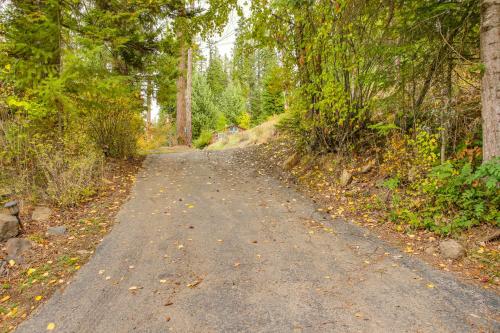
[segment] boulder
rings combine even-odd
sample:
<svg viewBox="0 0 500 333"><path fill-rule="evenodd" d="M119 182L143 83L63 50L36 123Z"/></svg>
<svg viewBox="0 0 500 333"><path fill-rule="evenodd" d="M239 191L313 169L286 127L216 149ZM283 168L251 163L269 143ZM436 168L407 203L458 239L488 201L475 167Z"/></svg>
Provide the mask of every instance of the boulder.
<svg viewBox="0 0 500 333"><path fill-rule="evenodd" d="M455 260L460 258L465 255L465 250L463 246L459 243L456 241L452 239L447 239L449 240L444 240L440 242L439 247L439 249L441 253L444 258L451 259Z"/></svg>
<svg viewBox="0 0 500 333"><path fill-rule="evenodd" d="M32 220L35 221L47 221L50 217L52 213L52 211L51 209L47 207L40 206L35 208L32 214Z"/></svg>
<svg viewBox="0 0 500 333"><path fill-rule="evenodd" d="M8 255L8 259L13 259L17 261L19 261L20 257L20 255L24 252L28 250L32 247L32 243L29 240L21 238L12 238L7 241L6 246L6 250Z"/></svg>
<svg viewBox="0 0 500 333"><path fill-rule="evenodd" d="M4 214L0 214L0 241L4 241L16 236L19 234L19 222L15 216Z"/></svg>
<svg viewBox="0 0 500 333"><path fill-rule="evenodd" d="M342 173L339 180L340 185L343 187L347 186L351 181L352 179L352 173L345 169L342 172Z"/></svg>
<svg viewBox="0 0 500 333"><path fill-rule="evenodd" d="M65 235L67 232L67 228L64 226L58 226L54 227L49 227L47 230L46 234L50 236L56 236Z"/></svg>

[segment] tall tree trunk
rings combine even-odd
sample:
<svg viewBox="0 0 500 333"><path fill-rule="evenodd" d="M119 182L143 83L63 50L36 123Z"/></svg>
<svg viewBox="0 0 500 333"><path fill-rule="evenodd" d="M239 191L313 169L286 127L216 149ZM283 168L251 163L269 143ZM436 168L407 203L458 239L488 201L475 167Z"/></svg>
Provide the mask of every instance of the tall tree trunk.
<svg viewBox="0 0 500 333"><path fill-rule="evenodd" d="M446 98L446 103L444 108L441 108L441 128L442 126L441 135L441 151L440 149L441 165L445 162L446 158L446 154L448 138L448 134L449 126L452 110L451 106L452 104L452 78L453 66L454 66L452 57L449 54L448 59L446 78L446 92L445 90Z"/></svg>
<svg viewBox="0 0 500 333"><path fill-rule="evenodd" d="M483 161L487 161L495 157L500 156L500 0L482 0L481 5L481 30L480 34L481 50L481 56L485 69L482 79L482 89L481 93L482 107L483 153Z"/></svg>
<svg viewBox="0 0 500 333"><path fill-rule="evenodd" d="M147 108L146 113L147 111L146 118L146 131L148 139L152 138L151 137L152 114L152 104L153 92L151 79L148 76L147 80L146 95L147 104Z"/></svg>
<svg viewBox="0 0 500 333"><path fill-rule="evenodd" d="M57 1L55 11L57 26L57 47L53 55L53 62L57 70L57 76L61 75L63 67L62 50L62 27L61 6L60 1ZM56 97L55 104L57 110L58 124L58 129L60 138L62 138L64 134L66 120L64 106L62 101Z"/></svg>
<svg viewBox="0 0 500 333"><path fill-rule="evenodd" d="M185 134L186 132L186 144L191 146L192 140L192 120L191 122L192 114L192 107L191 109L192 101L192 48L189 48L187 52L187 66L185 99L186 117Z"/></svg>
<svg viewBox="0 0 500 333"><path fill-rule="evenodd" d="M177 132L178 144L183 145L188 144L187 136L186 121L186 52L185 45L182 39L183 39L182 33L178 33L178 37L181 44L179 52L179 60L178 67L179 75L177 79L177 96L176 119L176 126Z"/></svg>

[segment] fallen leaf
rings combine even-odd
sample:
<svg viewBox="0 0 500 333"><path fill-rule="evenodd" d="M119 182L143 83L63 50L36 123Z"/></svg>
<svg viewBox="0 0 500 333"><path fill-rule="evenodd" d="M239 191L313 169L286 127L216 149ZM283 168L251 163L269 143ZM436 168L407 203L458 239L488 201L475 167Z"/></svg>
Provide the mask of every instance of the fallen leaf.
<svg viewBox="0 0 500 333"><path fill-rule="evenodd" d="M239 261L238 263L237 261L236 264L235 262L233 266L235 267L239 267L240 265Z"/></svg>
<svg viewBox="0 0 500 333"><path fill-rule="evenodd" d="M43 297L44 296L39 296L41 295L35 297L35 299L36 301L40 301Z"/></svg>
<svg viewBox="0 0 500 333"><path fill-rule="evenodd" d="M168 306L173 305L173 302L169 301L166 303L165 302L165 306Z"/></svg>
<svg viewBox="0 0 500 333"><path fill-rule="evenodd" d="M142 287L136 286L133 286L129 287L129 290L133 291L136 290L144 288Z"/></svg>
<svg viewBox="0 0 500 333"><path fill-rule="evenodd" d="M33 268L29 268L27 271L27 275L29 276L35 272L37 270Z"/></svg>
<svg viewBox="0 0 500 333"><path fill-rule="evenodd" d="M178 244L178 249L180 249L184 248L184 247L181 243L179 246Z"/></svg>
<svg viewBox="0 0 500 333"><path fill-rule="evenodd" d="M106 271L104 270L99 270L98 274L101 275Z"/></svg>
<svg viewBox="0 0 500 333"><path fill-rule="evenodd" d="M52 323L52 322L48 324L46 329L49 331L54 330L55 328L55 323Z"/></svg>
<svg viewBox="0 0 500 333"><path fill-rule="evenodd" d="M171 319L171 317L167 316L165 317L167 318L165 318L168 323Z"/></svg>
<svg viewBox="0 0 500 333"><path fill-rule="evenodd" d="M8 295L4 296L1 300L0 298L0 303L2 303L10 299L10 297L11 296Z"/></svg>
<svg viewBox="0 0 500 333"><path fill-rule="evenodd" d="M434 288L435 287L432 283L428 283L427 286L429 288Z"/></svg>
<svg viewBox="0 0 500 333"><path fill-rule="evenodd" d="M164 279L162 279L161 278L160 283L165 283L168 281Z"/></svg>
<svg viewBox="0 0 500 333"><path fill-rule="evenodd" d="M8 262L11 267L15 265L16 264L15 260L11 260L13 259L9 260Z"/></svg>

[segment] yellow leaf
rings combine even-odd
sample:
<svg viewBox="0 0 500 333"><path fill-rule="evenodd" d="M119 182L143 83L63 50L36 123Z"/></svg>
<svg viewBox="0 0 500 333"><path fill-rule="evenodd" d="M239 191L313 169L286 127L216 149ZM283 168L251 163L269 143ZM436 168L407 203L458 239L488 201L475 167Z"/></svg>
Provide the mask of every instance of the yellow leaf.
<svg viewBox="0 0 500 333"><path fill-rule="evenodd" d="M17 313L18 308L16 307L15 307L11 309L10 310L6 315L8 317L15 317Z"/></svg>
<svg viewBox="0 0 500 333"><path fill-rule="evenodd" d="M39 296L41 295L35 297L35 299L36 301L40 301L43 297L44 296Z"/></svg>
<svg viewBox="0 0 500 333"><path fill-rule="evenodd" d="M55 329L55 323L52 323L52 322L47 325L47 330L50 331Z"/></svg>
<svg viewBox="0 0 500 333"><path fill-rule="evenodd" d="M27 271L27 275L29 276L35 272L37 270L33 268L29 268Z"/></svg>
<svg viewBox="0 0 500 333"><path fill-rule="evenodd" d="M1 300L0 298L0 303L2 303L10 299L10 297L11 296L8 295L4 296Z"/></svg>
<svg viewBox="0 0 500 333"><path fill-rule="evenodd" d="M432 283L428 283L427 286L429 288L434 288L435 287Z"/></svg>
<svg viewBox="0 0 500 333"><path fill-rule="evenodd" d="M9 260L9 264L11 267L15 265L16 264L15 260L11 260L13 259Z"/></svg>

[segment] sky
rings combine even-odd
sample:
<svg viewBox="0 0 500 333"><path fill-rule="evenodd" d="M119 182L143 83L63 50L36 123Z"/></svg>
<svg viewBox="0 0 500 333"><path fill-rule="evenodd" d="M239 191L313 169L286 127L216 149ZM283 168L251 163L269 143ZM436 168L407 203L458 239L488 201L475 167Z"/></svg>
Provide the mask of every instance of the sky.
<svg viewBox="0 0 500 333"><path fill-rule="evenodd" d="M212 37L211 39L215 44L219 52L222 57L226 56L230 58L235 41L238 22L239 17L236 11L232 11L229 17L226 25L223 32ZM202 51L206 58L208 56L208 43L205 41L201 41L201 47Z"/></svg>

